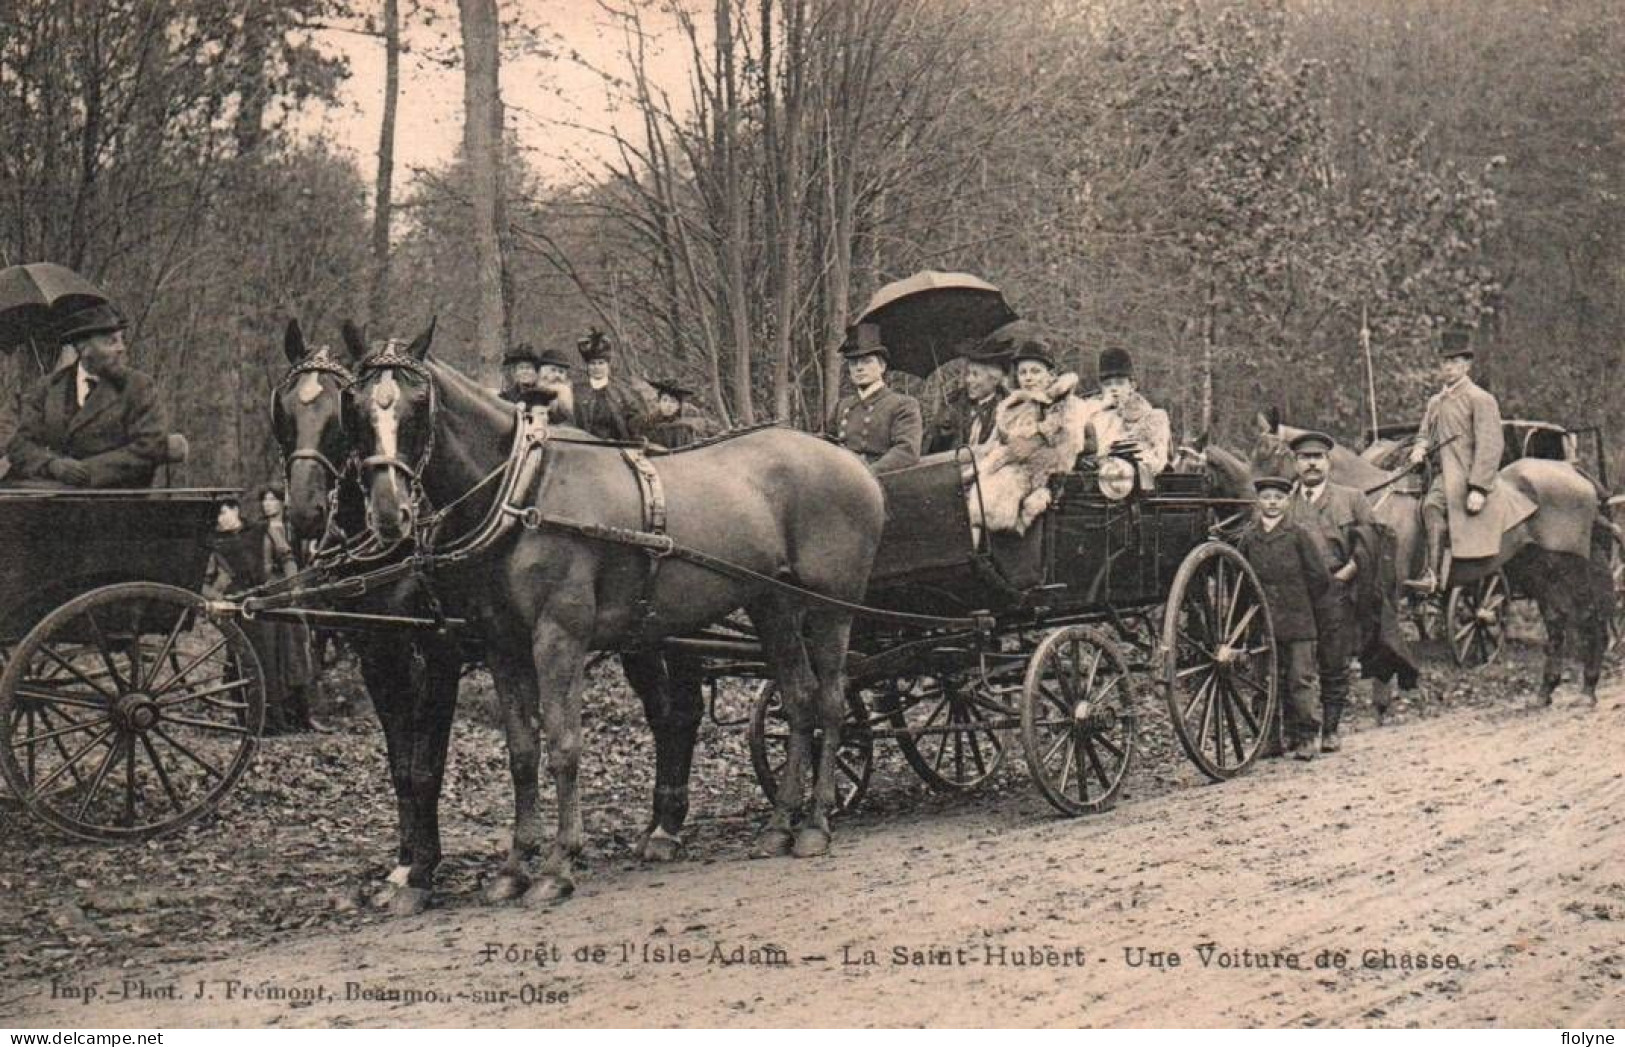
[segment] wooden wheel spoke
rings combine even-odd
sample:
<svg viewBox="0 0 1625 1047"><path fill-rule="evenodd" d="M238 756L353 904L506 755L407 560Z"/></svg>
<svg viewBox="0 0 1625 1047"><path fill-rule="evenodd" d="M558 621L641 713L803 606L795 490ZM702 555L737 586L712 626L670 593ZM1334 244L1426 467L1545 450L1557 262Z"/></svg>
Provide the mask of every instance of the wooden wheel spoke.
<svg viewBox="0 0 1625 1047"><path fill-rule="evenodd" d="M201 700L214 707L234 711L239 711L247 708L247 703L209 701L216 695L242 690L252 686L251 681L244 679L238 679L195 690L167 696L159 700L157 704L165 709L192 701Z"/></svg>
<svg viewBox="0 0 1625 1047"><path fill-rule="evenodd" d="M65 660L48 644L42 644L39 652L50 659L70 675L99 694L110 703L115 698L114 694L106 690L71 663Z"/></svg>
<svg viewBox="0 0 1625 1047"><path fill-rule="evenodd" d="M1076 747L1073 743L1073 734L1069 731L1060 738L1065 748L1065 759L1062 769L1059 784L1060 791L1065 794L1067 790L1067 784L1075 770Z"/></svg>
<svg viewBox="0 0 1625 1047"><path fill-rule="evenodd" d="M152 689L151 694L155 697L160 697L166 694L178 683L215 654L227 646L229 640L223 636L207 650L197 656L182 669L173 673L162 685Z"/></svg>
<svg viewBox="0 0 1625 1047"><path fill-rule="evenodd" d="M180 813L184 810L184 806L172 783L167 771L148 737L144 734L139 737L150 762L151 762L169 801L171 807L176 813Z"/></svg>
<svg viewBox="0 0 1625 1047"><path fill-rule="evenodd" d="M1240 646L1238 642L1243 638L1248 628L1260 609L1260 605L1255 603L1245 612L1241 620L1232 631L1227 634L1226 644L1233 648Z"/></svg>
<svg viewBox="0 0 1625 1047"><path fill-rule="evenodd" d="M1091 735L1092 740L1105 748L1120 761L1124 759L1124 749L1117 745L1104 733L1097 732ZM1133 721L1128 717L1123 717L1120 722L1124 723L1126 727L1126 733L1132 734Z"/></svg>
<svg viewBox="0 0 1625 1047"><path fill-rule="evenodd" d="M1241 714L1242 719L1246 722L1248 731L1255 737L1262 733L1259 721L1253 710L1249 709L1249 703L1243 699L1239 692L1235 692L1232 683L1232 688L1235 700L1235 710ZM1244 677L1239 674L1234 674L1235 678L1254 688L1256 693L1263 696L1267 699L1267 690L1260 688L1249 678Z"/></svg>
<svg viewBox="0 0 1625 1047"><path fill-rule="evenodd" d="M177 614L175 624L167 635L159 649L155 652L151 662L152 670L141 675L149 682L156 677L157 670L170 656L190 617L188 613Z"/></svg>
<svg viewBox="0 0 1625 1047"><path fill-rule="evenodd" d="M1246 751L1237 722L1237 714L1243 704L1227 680L1224 684L1224 698L1228 712L1227 721L1228 735L1237 765L1246 762Z"/></svg>
<svg viewBox="0 0 1625 1047"><path fill-rule="evenodd" d="M91 785L85 793L76 814L78 820L83 821L108 774L128 739L121 735L108 748L92 779Z"/></svg>
<svg viewBox="0 0 1625 1047"><path fill-rule="evenodd" d="M43 780L34 785L34 792L39 793L47 789L66 771L77 766L78 762L94 748L114 733L116 727L109 725L84 745L71 756L64 756L64 762ZM83 780L75 769L74 774L76 782L82 784Z"/></svg>
<svg viewBox="0 0 1625 1047"><path fill-rule="evenodd" d="M1110 776L1094 747L1094 742L1098 740L1098 736L1087 736L1082 740L1085 753L1097 779L1098 779L1103 790L1110 790L1112 784Z"/></svg>
<svg viewBox="0 0 1625 1047"><path fill-rule="evenodd" d="M166 715L163 719L164 724L180 725L194 729L247 736L251 733L247 728L239 724L231 724L191 718Z"/></svg>
<svg viewBox="0 0 1625 1047"><path fill-rule="evenodd" d="M1072 744L1070 748L1071 762L1075 765L1079 800L1087 804L1089 796L1087 757L1087 739L1082 731L1075 728L1071 734Z"/></svg>
<svg viewBox="0 0 1625 1047"><path fill-rule="evenodd" d="M52 738L52 744L62 760L71 767L72 762L66 747L60 738ZM52 728L52 718L42 706L34 711L39 721L48 728ZM83 779L76 768L71 773L77 786L83 786ZM58 714L66 723L75 724L79 722L59 712ZM31 768L29 778L31 782L34 778L34 773Z"/></svg>
<svg viewBox="0 0 1625 1047"><path fill-rule="evenodd" d="M113 653L99 622L91 609L87 608L82 616L90 625L95 648L116 687L121 692L128 688L128 683L118 670L113 660Z"/></svg>
<svg viewBox="0 0 1625 1047"><path fill-rule="evenodd" d="M1198 687L1192 698L1185 706L1181 719L1187 723L1191 720L1192 714L1198 702L1202 701L1215 682L1216 675L1211 668L1204 666L1210 674Z"/></svg>
<svg viewBox="0 0 1625 1047"><path fill-rule="evenodd" d="M1067 745L1070 739L1070 733L1064 730L1058 733L1041 760L1042 765L1046 767L1050 766L1054 758L1063 746Z"/></svg>
<svg viewBox="0 0 1625 1047"><path fill-rule="evenodd" d="M104 716L99 719L86 721L70 721L68 726L50 729L42 732L36 732L31 729L28 733L17 738L14 746L18 744L28 747L31 754L34 747L46 741L57 739L76 733L93 730L109 722L109 717ZM31 728L36 715L32 709L29 714L29 723Z"/></svg>
<svg viewBox="0 0 1625 1047"><path fill-rule="evenodd" d="M135 757L135 742L133 736L125 735L125 785L122 824L125 828L133 827L136 823L136 814L135 810L137 791Z"/></svg>
<svg viewBox="0 0 1625 1047"><path fill-rule="evenodd" d="M154 726L150 732L163 740L202 769L209 776L217 780L223 780L223 774L200 757L189 748L173 738L160 727Z"/></svg>

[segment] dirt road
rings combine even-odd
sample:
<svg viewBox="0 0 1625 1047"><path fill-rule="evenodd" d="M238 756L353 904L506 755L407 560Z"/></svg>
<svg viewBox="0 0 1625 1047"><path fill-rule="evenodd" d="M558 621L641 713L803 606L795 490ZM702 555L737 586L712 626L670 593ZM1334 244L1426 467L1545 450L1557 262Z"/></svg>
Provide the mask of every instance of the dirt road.
<svg viewBox="0 0 1625 1047"><path fill-rule="evenodd" d="M1349 737L1344 754L1305 765L1274 761L1225 786L1185 785L1089 820L1060 821L1030 797L846 827L829 859L747 862L744 838L675 867L598 874L559 908L436 911L418 920L281 943L221 959L88 972L60 982L27 981L0 989L0 1021L47 1027L245 1025L830 1025L835 1024L1561 1026L1625 1025L1625 703L1617 683L1593 712L1566 689L1551 712L1475 708Z"/></svg>

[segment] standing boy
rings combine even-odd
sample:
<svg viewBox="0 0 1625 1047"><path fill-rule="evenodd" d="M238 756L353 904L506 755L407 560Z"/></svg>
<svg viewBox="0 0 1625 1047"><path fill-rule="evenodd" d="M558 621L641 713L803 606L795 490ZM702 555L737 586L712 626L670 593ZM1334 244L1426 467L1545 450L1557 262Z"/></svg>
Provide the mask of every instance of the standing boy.
<svg viewBox="0 0 1625 1047"><path fill-rule="evenodd" d="M1253 567L1265 594L1272 618L1278 647L1279 684L1286 749L1297 760L1311 760L1315 756L1320 726L1314 689L1318 673L1316 655L1317 613L1331 585L1330 572L1309 534L1286 517L1292 484L1283 478L1265 477L1254 480L1258 506L1253 520L1241 536L1237 546Z"/></svg>

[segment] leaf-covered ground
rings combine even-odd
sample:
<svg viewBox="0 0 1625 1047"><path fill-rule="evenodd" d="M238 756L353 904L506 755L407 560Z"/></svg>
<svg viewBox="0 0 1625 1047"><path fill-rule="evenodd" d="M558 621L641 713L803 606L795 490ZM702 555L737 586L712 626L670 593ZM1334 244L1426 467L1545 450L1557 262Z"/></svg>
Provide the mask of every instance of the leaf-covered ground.
<svg viewBox="0 0 1625 1047"><path fill-rule="evenodd" d="M138 845L97 845L67 840L8 808L0 813L0 977L51 975L86 968L228 955L244 945L384 920L365 900L393 863L395 805L385 776L382 739L353 669L346 662L329 679L329 696L348 698L349 713L328 715L335 733L266 739L251 768L213 816L173 837ZM488 678L474 673L464 683L442 808L446 858L441 868L436 905L483 906L479 891L505 845L512 807L505 753ZM593 669L588 682L583 792L588 843L583 876L601 878L632 862L632 846L649 813L654 751L638 704L612 660ZM741 858L767 807L751 773L743 723L720 725L708 717L701 732L693 776L688 862ZM1012 791L1030 806L1031 787L1017 749L996 779L970 797L930 794L889 745L881 746L868 798L849 818L861 823L927 819L948 806L1012 805ZM1499 663L1468 673L1447 667L1430 648L1422 693L1452 706L1522 702L1534 691L1539 675L1538 625L1522 614L1513 642ZM1165 716L1154 705L1125 795L1131 801L1203 782L1178 751ZM748 713L750 691L726 686L717 703L717 719L740 722ZM1373 729L1364 687L1358 687L1352 730ZM1401 717L1421 712L1402 695ZM544 777L544 804L552 789Z"/></svg>

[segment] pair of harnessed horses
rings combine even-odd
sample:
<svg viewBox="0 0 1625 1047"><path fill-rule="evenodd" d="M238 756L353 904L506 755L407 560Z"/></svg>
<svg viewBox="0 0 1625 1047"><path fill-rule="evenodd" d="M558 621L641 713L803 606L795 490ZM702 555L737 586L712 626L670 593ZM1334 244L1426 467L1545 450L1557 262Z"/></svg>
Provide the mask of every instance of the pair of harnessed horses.
<svg viewBox="0 0 1625 1047"><path fill-rule="evenodd" d="M355 327L344 325L348 363L307 347L297 322L289 324L284 346L291 368L274 395L273 424L288 470L290 517L301 534L338 534L364 520L369 556L400 548L431 569L412 572L365 596L361 610L422 607L461 617L481 645L499 695L515 797L514 830L507 858L485 891L490 900L550 901L571 894L584 837L578 786L583 673L590 652L620 650L629 680L643 699L657 742L655 812L644 846L645 858L674 858L687 805L687 782L699 718L699 685L693 666L654 647L659 638L693 631L744 608L783 699L790 730L788 756L771 817L754 842L752 856L821 855L829 849L840 727L846 711L844 669L854 605L864 594L884 521L881 486L856 456L811 435L784 428L758 429L639 464L623 447L526 425L517 409L429 354L434 325L409 344L369 350ZM383 632L359 644L364 679L382 720L399 814L398 865L375 901L404 915L427 906L440 851L438 806L463 651L450 636ZM534 876L528 863L542 848L538 771L543 733L557 796L557 832ZM661 535L650 535L650 468L663 502Z"/></svg>

